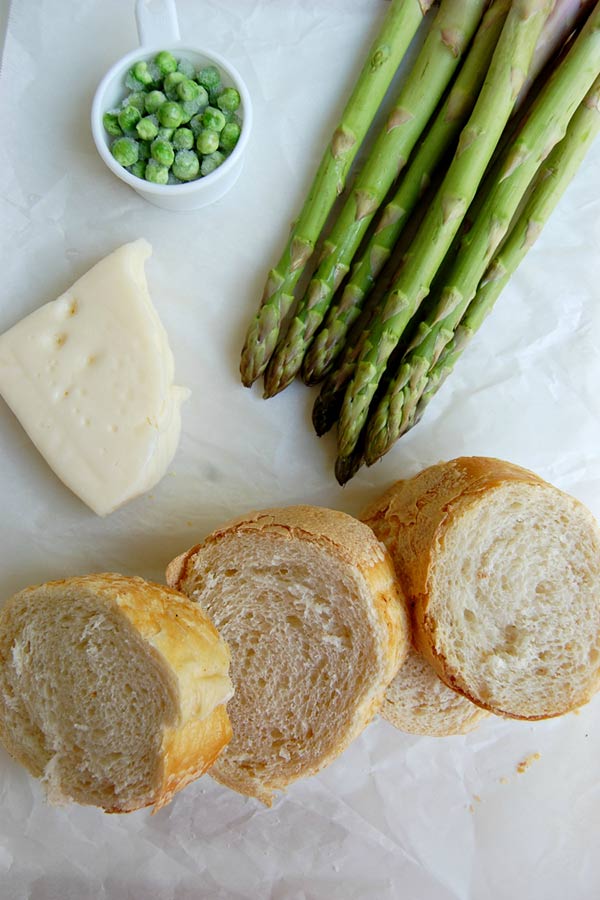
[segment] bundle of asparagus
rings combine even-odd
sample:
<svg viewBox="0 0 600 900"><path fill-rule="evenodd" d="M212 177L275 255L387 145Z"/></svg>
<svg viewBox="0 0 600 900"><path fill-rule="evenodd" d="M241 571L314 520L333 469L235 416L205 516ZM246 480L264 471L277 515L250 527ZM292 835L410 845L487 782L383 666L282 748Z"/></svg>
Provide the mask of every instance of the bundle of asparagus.
<svg viewBox="0 0 600 900"><path fill-rule="evenodd" d="M323 246L323 253L305 295L292 310L294 287L311 254L350 166L349 156L340 167L330 146L280 264L271 272L260 309L249 330L242 357L242 380L247 386L265 372L265 397L284 389L300 370L309 385L325 379L312 416L319 435L338 421L337 479L344 484L364 462L371 465L417 422L540 231L581 162L599 127L600 63L600 4L582 0L498 0L488 2L442 0L417 58ZM350 155L354 156L382 97L383 77L373 87L366 63L336 134L347 133L345 122L353 123ZM414 2L394 0L375 47L394 46L397 66L408 42L392 41L398 21L418 25ZM402 248L402 232L414 221L414 233ZM389 284L383 281L400 250ZM364 105L358 129L356 98Z"/></svg>

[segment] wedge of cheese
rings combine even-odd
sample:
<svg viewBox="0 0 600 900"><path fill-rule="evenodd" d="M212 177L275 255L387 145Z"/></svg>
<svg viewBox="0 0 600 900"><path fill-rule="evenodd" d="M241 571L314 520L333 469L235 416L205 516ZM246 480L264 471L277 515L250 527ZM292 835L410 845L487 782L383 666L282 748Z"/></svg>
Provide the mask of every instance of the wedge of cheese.
<svg viewBox="0 0 600 900"><path fill-rule="evenodd" d="M124 245L98 263L59 298L41 307L0 336L0 392L42 455L61 480L101 517L154 486L162 478L177 448L181 428L180 407L189 391L173 384L174 363L167 336L149 296L143 265L152 251L147 241L140 240Z"/></svg>

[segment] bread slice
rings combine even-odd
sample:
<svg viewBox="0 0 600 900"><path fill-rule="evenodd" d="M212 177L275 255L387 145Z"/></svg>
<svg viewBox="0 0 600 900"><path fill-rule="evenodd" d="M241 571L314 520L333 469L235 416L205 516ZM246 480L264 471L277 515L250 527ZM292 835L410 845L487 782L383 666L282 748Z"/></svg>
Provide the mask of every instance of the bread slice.
<svg viewBox="0 0 600 900"><path fill-rule="evenodd" d="M522 719L538 719L561 715L587 702L600 686L600 528L591 513L581 503L526 470L495 458L467 457L433 466L411 479L395 484L378 503L395 534L395 552L402 561L404 586L412 604L416 646L432 664L441 678L475 703L498 714ZM366 511L366 521L372 521L373 509Z"/></svg>
<svg viewBox="0 0 600 900"><path fill-rule="evenodd" d="M465 697L448 687L439 677L431 665L421 654L411 647L406 660L388 688L380 714L399 730L416 735L442 737L472 732L489 713L477 706Z"/></svg>
<svg viewBox="0 0 600 900"><path fill-rule="evenodd" d="M210 771L221 783L270 805L275 789L283 789L294 780L317 772L339 755L379 710L386 689L408 650L408 621L390 557L368 527L344 513L305 505L252 513L218 529L203 542L178 558L168 567L167 580L202 605L231 647L235 696L229 707L235 737Z"/></svg>
<svg viewBox="0 0 600 900"><path fill-rule="evenodd" d="M169 801L174 793L199 776L212 764L232 734L224 703L232 696L228 648L201 608L170 588L113 574L99 574L52 582L23 590L9 600L0 611L0 738L6 749L36 777L42 777L51 803L72 801L101 807L108 812L125 812L153 804L157 809Z"/></svg>
<svg viewBox="0 0 600 900"><path fill-rule="evenodd" d="M406 659L388 688L380 714L398 729L415 735L442 737L472 732L489 713L444 683L429 662L412 645ZM381 497L369 506L361 518L387 547L394 564L399 581L403 582L413 569L406 564L413 558L405 540L410 532L402 518L403 487L407 482L397 482ZM410 590L405 586L404 590L410 605ZM414 582L409 587L414 590Z"/></svg>

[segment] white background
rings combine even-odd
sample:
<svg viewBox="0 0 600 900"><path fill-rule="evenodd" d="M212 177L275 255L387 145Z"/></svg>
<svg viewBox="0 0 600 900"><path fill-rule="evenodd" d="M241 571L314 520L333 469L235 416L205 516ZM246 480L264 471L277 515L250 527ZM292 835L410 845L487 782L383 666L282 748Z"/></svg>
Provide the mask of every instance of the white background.
<svg viewBox="0 0 600 900"><path fill-rule="evenodd" d="M121 0L13 0L0 81L0 214L1 330L62 291L105 254L126 241L145 236L155 249L147 268L150 289L175 353L177 381L193 389L184 411L182 442L169 473L154 491L104 520L98 519L55 479L5 405L0 406L0 584L2 598L30 583L91 571L114 570L162 580L165 563L222 521L251 508L305 501L356 513L393 480L460 454L498 456L526 466L578 497L600 517L600 216L600 141L596 144L554 217L422 422L378 465L341 490L333 478L334 438L316 439L309 423L314 393L298 383L268 403L238 383L238 355L250 314L254 312L267 269L278 257L333 126L387 5L381 0L179 0L182 37L226 55L246 78L255 103L255 126L242 178L232 192L214 207L188 215L152 208L108 172L93 148L88 121L93 89L108 66L137 45L132 3ZM147 810L120 818L85 808L52 809L43 804L39 787L0 749L0 893L2 900L114 898L355 898L575 900L600 896L600 795L599 778L600 700L575 715L540 724L488 720L474 736L443 739L412 738L377 720L340 760L319 776L293 786L270 811L203 778L154 817ZM535 752L541 756L519 775L516 764Z"/></svg>

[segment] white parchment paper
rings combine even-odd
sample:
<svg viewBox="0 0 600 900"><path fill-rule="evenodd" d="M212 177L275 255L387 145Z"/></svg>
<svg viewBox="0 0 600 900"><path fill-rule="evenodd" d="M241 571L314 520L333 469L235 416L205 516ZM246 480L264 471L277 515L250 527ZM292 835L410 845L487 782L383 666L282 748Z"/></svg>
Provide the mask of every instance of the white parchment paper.
<svg viewBox="0 0 600 900"><path fill-rule="evenodd" d="M363 472L343 491L333 480L333 439L316 440L309 422L314 393L297 384L268 403L238 383L238 353L268 268L278 255L357 70L386 7L382 0L178 0L182 36L224 54L244 73L255 103L255 128L242 177L233 191L212 208L179 216L153 208L111 175L95 152L88 123L92 92L107 67L137 44L132 3L124 0L13 0L0 81L0 215L1 331L66 288L91 265L123 242L145 236L155 249L147 268L150 289L175 353L177 381L191 388L179 451L167 476L153 492L100 521L56 480L5 405L0 405L0 597L31 583L83 572L113 570L162 579L166 562L225 519L251 508L303 501L356 513L388 483L446 457L485 453L525 465L581 499L600 517L600 144L596 145L538 242L424 419L378 466ZM412 900L581 900L600 896L600 704L598 699L578 714L536 725L491 719L472 736L438 739L410 737L379 720L326 772L293 786L270 811L203 778L155 816L146 811L120 817L85 808L53 809L44 804L39 786L0 749L0 896L5 900L248 898L408 898Z"/></svg>

